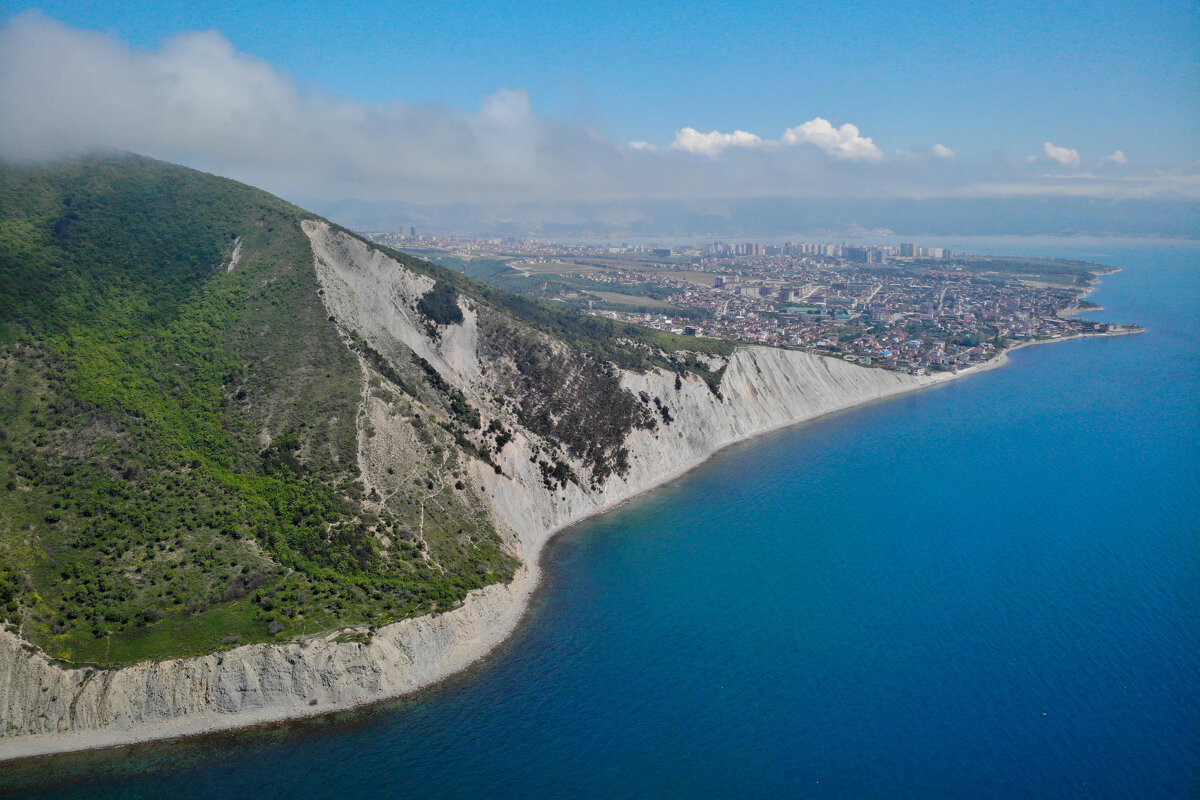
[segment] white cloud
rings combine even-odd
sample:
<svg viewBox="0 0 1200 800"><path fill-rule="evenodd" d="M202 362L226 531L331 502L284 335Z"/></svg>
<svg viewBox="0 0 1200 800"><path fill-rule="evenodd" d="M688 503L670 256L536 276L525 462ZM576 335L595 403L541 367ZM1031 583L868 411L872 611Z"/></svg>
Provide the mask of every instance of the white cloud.
<svg viewBox="0 0 1200 800"><path fill-rule="evenodd" d="M1048 141L1044 143L1044 152L1046 157L1065 166L1079 166L1080 162L1080 157L1078 151L1074 149L1057 146Z"/></svg>
<svg viewBox="0 0 1200 800"><path fill-rule="evenodd" d="M1121 165L1124 165L1128 163L1128 159L1122 150L1118 149L1101 160L1102 163L1109 163Z"/></svg>
<svg viewBox="0 0 1200 800"><path fill-rule="evenodd" d="M689 126L677 131L670 149L711 156L717 155L728 148L735 147L745 148L761 146L764 142L759 136L738 129L732 133L722 133L715 130L705 134Z"/></svg>
<svg viewBox="0 0 1200 800"><path fill-rule="evenodd" d="M764 140L760 136L742 130L726 133L715 131L703 133L691 127L686 127L676 132L670 149L711 156L715 156L730 148L773 148L806 144L812 144L838 159L876 161L883 159L883 153L869 137L863 137L856 126L848 123L836 128L828 120L818 117L795 127L787 128L779 140Z"/></svg>
<svg viewBox="0 0 1200 800"><path fill-rule="evenodd" d="M957 158L957 154L953 149L941 144L936 144L926 150L919 150L913 151L897 148L893 151L895 156L910 162L923 162L927 164L935 160L944 160L949 161Z"/></svg>
<svg viewBox="0 0 1200 800"><path fill-rule="evenodd" d="M883 153L874 143L871 138L861 136L859 130L854 124L846 123L836 129L828 120L818 117L800 125L786 130L781 139L782 143L790 145L805 143L814 144L826 152L840 159L877 161L883 159Z"/></svg>
<svg viewBox="0 0 1200 800"><path fill-rule="evenodd" d="M536 113L524 89L503 89L486 98L477 112L465 113L433 105L366 103L301 89L294 80L264 61L238 52L226 38L215 32L187 33L171 38L156 50L135 50L108 36L74 30L35 12L16 16L0 32L0 155L44 157L99 147L129 150L226 174L280 192L368 197L395 195L431 200L541 191L569 177L595 189L605 186L623 156L621 148L589 128L570 128Z"/></svg>
<svg viewBox="0 0 1200 800"><path fill-rule="evenodd" d="M285 196L324 199L402 200L415 203L478 201L501 203L686 198L721 200L750 197L863 198L947 197L966 191L1012 194L1011 186L1048 196L1065 190L1031 164L954 158L945 146L888 157L853 124L834 125L820 117L786 130L778 140L739 130L729 133L682 128L669 146L615 141L588 125L567 125L539 112L525 89L499 89L472 112L403 102L370 103L305 89L271 64L240 52L218 32L185 33L153 49L135 49L111 36L71 29L35 11L15 16L0 26L0 157L44 158L100 147L128 150L232 177ZM1115 197L1158 192L1197 197L1200 187L1193 178L1153 178L1122 172L1122 180L1075 175L1071 190ZM1047 144L1047 153L1061 163L1079 165L1077 152Z"/></svg>

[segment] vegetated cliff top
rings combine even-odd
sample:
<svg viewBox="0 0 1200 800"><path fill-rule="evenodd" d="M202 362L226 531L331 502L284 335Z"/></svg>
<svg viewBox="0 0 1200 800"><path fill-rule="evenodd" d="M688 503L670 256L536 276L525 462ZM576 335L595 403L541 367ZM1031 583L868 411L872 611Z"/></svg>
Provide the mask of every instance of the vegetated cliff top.
<svg viewBox="0 0 1200 800"><path fill-rule="evenodd" d="M704 356L729 354L730 344L681 338L559 310L478 283L428 262L367 244L433 284L414 304L431 342L463 321L464 308L475 319L484 378L465 386L398 341L383 341L327 308L302 222L317 217L253 187L151 159L124 154L92 156L45 166L0 165L0 617L48 653L71 663L112 664L197 653L243 643L368 623L374 625L454 606L472 589L510 579L517 566L469 474L470 462L489 462L517 433L536 444L546 483L598 485L628 467L624 442L631 430L670 423L648 401L621 388L618 369L666 368L703 375L716 393L721 373Z"/></svg>

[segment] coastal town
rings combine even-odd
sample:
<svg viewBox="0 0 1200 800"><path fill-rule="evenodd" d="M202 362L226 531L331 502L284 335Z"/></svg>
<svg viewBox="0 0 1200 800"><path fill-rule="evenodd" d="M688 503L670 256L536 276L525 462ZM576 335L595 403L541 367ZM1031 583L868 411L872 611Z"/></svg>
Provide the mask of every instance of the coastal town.
<svg viewBox="0 0 1200 800"><path fill-rule="evenodd" d="M412 229L409 234L372 234L375 240L459 268L475 259L501 260L505 271L493 275L495 285L592 314L686 336L702 336L797 349L915 375L957 370L995 357L1000 351L1020 344L1079 336L1131 333L1141 328L1086 320L1080 313L1099 308L1084 298L1110 268L1088 262L976 256L911 243L877 246L855 244L724 242L678 248L601 243L567 244L532 240L418 237Z"/></svg>

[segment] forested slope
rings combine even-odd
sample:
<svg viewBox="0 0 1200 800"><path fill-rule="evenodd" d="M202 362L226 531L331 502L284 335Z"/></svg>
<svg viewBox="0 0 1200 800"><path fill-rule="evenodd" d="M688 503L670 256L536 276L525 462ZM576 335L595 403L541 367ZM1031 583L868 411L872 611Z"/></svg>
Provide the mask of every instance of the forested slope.
<svg viewBox="0 0 1200 800"><path fill-rule="evenodd" d="M558 310L475 282L422 260L368 244L372 253L424 283L407 310L422 320L420 342L373 336L364 321L332 314L301 223L317 217L260 190L174 165L130 155L100 155L46 166L0 165L0 614L22 637L67 663L121 664L363 624L375 625L455 606L473 589L511 578L518 561L468 471L472 461L492 466L514 436L523 437L546 486L597 488L629 468L627 436L671 423L662 406L621 387L620 370L664 369L704 378L718 395L721 368L707 356L732 353L729 343L689 340ZM479 374L464 379L433 356L442 337L464 329L464 311L470 315Z"/></svg>

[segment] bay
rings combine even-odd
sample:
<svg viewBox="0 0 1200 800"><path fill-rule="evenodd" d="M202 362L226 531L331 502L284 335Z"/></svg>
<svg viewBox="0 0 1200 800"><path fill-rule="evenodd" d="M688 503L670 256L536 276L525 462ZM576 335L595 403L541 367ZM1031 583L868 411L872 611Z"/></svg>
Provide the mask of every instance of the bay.
<svg viewBox="0 0 1200 800"><path fill-rule="evenodd" d="M546 583L521 633L484 663L433 691L359 712L252 731L0 765L0 794L37 797L498 797L1177 798L1200 795L1200 369L1195 321L1200 307L1200 246L1190 243L1039 239L969 242L973 251L1085 258L1122 267L1090 298L1106 307L1095 318L1146 325L1142 335L1022 348L1005 367L919 393L864 406L732 448L677 482L563 533L546 553Z"/></svg>

